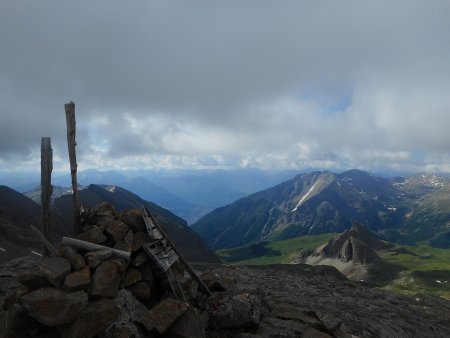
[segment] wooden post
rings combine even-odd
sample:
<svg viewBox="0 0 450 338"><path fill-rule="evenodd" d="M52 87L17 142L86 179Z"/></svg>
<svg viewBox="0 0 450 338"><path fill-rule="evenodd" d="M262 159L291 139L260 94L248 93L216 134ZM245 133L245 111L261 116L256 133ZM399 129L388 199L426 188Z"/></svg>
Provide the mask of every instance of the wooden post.
<svg viewBox="0 0 450 338"><path fill-rule="evenodd" d="M42 217L42 227L45 239L49 240L50 228L51 202L51 197L53 189L51 183L51 175L53 167L52 156L51 137L42 137L41 140L41 195ZM47 257L49 255L49 251L45 248L44 253Z"/></svg>
<svg viewBox="0 0 450 338"><path fill-rule="evenodd" d="M65 109L67 129L67 137L70 165L72 185L73 195L74 222L74 229L75 235L81 234L80 215L80 210L78 197L77 176L77 170L76 153L75 149L76 145L75 137L76 133L75 106L75 102L70 101L70 102L65 104Z"/></svg>

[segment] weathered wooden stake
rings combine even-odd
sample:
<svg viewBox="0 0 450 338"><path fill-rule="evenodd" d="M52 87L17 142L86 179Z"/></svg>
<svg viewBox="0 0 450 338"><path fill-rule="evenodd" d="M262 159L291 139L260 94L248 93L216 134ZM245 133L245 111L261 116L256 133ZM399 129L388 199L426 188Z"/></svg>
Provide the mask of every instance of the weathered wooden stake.
<svg viewBox="0 0 450 338"><path fill-rule="evenodd" d="M75 103L71 101L65 104L65 109L67 129L67 137L70 165L72 185L73 195L74 222L74 229L75 235L81 234L80 214L80 210L78 197L77 170L76 153L75 149L76 143L75 139L76 131L75 108Z"/></svg>
<svg viewBox="0 0 450 338"><path fill-rule="evenodd" d="M41 195L42 217L42 227L44 236L48 241L50 232L51 201L51 197L53 189L51 183L51 175L53 167L52 156L51 137L42 137L41 140ZM45 248L44 253L47 257L49 255L49 251Z"/></svg>

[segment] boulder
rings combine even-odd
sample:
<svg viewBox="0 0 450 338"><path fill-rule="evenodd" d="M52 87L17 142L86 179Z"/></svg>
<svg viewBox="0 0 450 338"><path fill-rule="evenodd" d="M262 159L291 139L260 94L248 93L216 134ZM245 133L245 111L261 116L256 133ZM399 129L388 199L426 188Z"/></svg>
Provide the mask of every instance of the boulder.
<svg viewBox="0 0 450 338"><path fill-rule="evenodd" d="M118 265L109 260L104 262L96 269L93 277L91 286L90 290L90 294L94 296L109 297L115 297L118 292L121 278Z"/></svg>
<svg viewBox="0 0 450 338"><path fill-rule="evenodd" d="M131 263L132 266L137 268L141 266L149 260L149 258L146 252L142 250L142 251L137 252L137 254L132 258Z"/></svg>
<svg viewBox="0 0 450 338"><path fill-rule="evenodd" d="M303 338L331 338L333 337L324 332L318 330L310 326L303 332L302 337Z"/></svg>
<svg viewBox="0 0 450 338"><path fill-rule="evenodd" d="M29 291L32 291L41 288L51 287L52 285L45 276L41 273L42 274L36 273L23 273L18 276L18 281L23 285L28 288Z"/></svg>
<svg viewBox="0 0 450 338"><path fill-rule="evenodd" d="M132 292L134 296L140 300L144 301L150 299L151 293L151 288L149 283L145 281L140 281L128 287L127 289Z"/></svg>
<svg viewBox="0 0 450 338"><path fill-rule="evenodd" d="M136 232L147 232L146 228L145 223L139 210L124 210L120 215L120 220L125 223L128 227Z"/></svg>
<svg viewBox="0 0 450 338"><path fill-rule="evenodd" d="M244 293L233 296L228 294L212 296L209 300L209 306L210 312L209 325L213 328L218 329L244 327L251 327L255 326L259 323L261 315L260 307L258 298L256 296L245 293Z"/></svg>
<svg viewBox="0 0 450 338"><path fill-rule="evenodd" d="M25 309L17 304L14 304L9 310L6 315L4 319L6 326L4 331L1 336L4 338L27 338L33 336L40 333L40 332L45 331L46 327L44 326L36 320L32 318L27 314Z"/></svg>
<svg viewBox="0 0 450 338"><path fill-rule="evenodd" d="M128 287L136 283L137 282L142 280L142 275L140 271L132 267L129 267L131 268L127 269L124 281L124 286L127 287Z"/></svg>
<svg viewBox="0 0 450 338"><path fill-rule="evenodd" d="M66 276L63 286L63 289L70 292L83 289L90 285L91 279L90 270L89 266L86 266L85 268L79 271L76 271Z"/></svg>
<svg viewBox="0 0 450 338"><path fill-rule="evenodd" d="M182 315L189 309L189 305L183 302L175 300L171 298L167 298L147 312L142 321L142 323L147 329L149 332L155 328L161 335Z"/></svg>
<svg viewBox="0 0 450 338"><path fill-rule="evenodd" d="M111 237L114 241L114 243L116 243L123 239L125 235L129 230L128 226L123 223L124 222L118 221L107 223L105 229L105 233Z"/></svg>
<svg viewBox="0 0 450 338"><path fill-rule="evenodd" d="M142 276L142 279L147 281L152 282L153 280L153 273L150 265L148 262L139 267L139 270Z"/></svg>
<svg viewBox="0 0 450 338"><path fill-rule="evenodd" d="M102 338L117 338L140 337L150 337L137 323L141 323L145 315L148 311L148 309L134 297L130 291L123 289L118 292L117 297L113 300L119 309L119 313L114 323L109 326L100 336Z"/></svg>
<svg viewBox="0 0 450 338"><path fill-rule="evenodd" d="M187 311L171 326L167 330L162 337L169 338L205 338L205 317L201 315L199 310L190 306Z"/></svg>
<svg viewBox="0 0 450 338"><path fill-rule="evenodd" d="M27 310L29 316L37 320L44 325L52 327L58 325L64 324L73 321L76 317L84 308L88 302L88 297L86 293L82 291L67 293L59 289L53 288L43 288L24 295L21 299L22 306Z"/></svg>
<svg viewBox="0 0 450 338"><path fill-rule="evenodd" d="M96 244L100 244L106 242L107 238L98 227L93 227L93 228L83 233L78 236L78 239Z"/></svg>
<svg viewBox="0 0 450 338"><path fill-rule="evenodd" d="M106 299L104 298L89 304L80 313L75 320L70 326L66 332L65 336L72 338L91 338L101 333L115 321L119 314L120 309L119 308L114 300Z"/></svg>
<svg viewBox="0 0 450 338"><path fill-rule="evenodd" d="M112 252L109 250L101 250L97 251L93 251L89 252L85 255L85 259L87 263L91 269L95 269L104 261L112 256Z"/></svg>
<svg viewBox="0 0 450 338"><path fill-rule="evenodd" d="M142 245L145 243L150 241L150 238L148 234L143 232L135 232L134 235L132 248L132 252L135 252L142 248Z"/></svg>
<svg viewBox="0 0 450 338"><path fill-rule="evenodd" d="M279 303L274 306L273 311L273 315L280 319L291 320L298 320L310 325L317 327L321 326L320 322L314 313L306 311L303 309L288 303Z"/></svg>
<svg viewBox="0 0 450 338"><path fill-rule="evenodd" d="M61 287L61 285L64 280L65 276L71 272L71 263L66 259L62 257L45 257L40 263L40 267L43 274L48 280L52 284L56 287Z"/></svg>
<svg viewBox="0 0 450 338"><path fill-rule="evenodd" d="M133 243L133 231L131 230L129 230L122 239L117 242L116 243L114 247L114 248L125 251L130 252L132 251Z"/></svg>
<svg viewBox="0 0 450 338"><path fill-rule="evenodd" d="M72 266L75 270L79 270L83 269L86 265L84 260L83 257L72 248L70 247L61 245L59 252L60 252L61 256L69 260Z"/></svg>

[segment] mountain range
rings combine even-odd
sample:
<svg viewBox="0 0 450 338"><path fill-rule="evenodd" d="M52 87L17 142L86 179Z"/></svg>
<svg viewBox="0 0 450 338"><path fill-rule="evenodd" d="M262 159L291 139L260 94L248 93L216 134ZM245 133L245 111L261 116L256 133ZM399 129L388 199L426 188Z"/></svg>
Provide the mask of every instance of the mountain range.
<svg viewBox="0 0 450 338"><path fill-rule="evenodd" d="M384 239L399 243L410 244L422 241L428 241L435 246L448 247L450 243L450 184L448 179L431 174L425 174L404 178L381 178L359 170L352 170L337 174L327 171L302 174L271 188L252 194L226 206L216 209L191 226L206 242L213 250L237 247L265 241L282 240L300 236L342 232L350 228L353 222L358 222Z"/></svg>
<svg viewBox="0 0 450 338"><path fill-rule="evenodd" d="M219 170L210 171L206 170L184 170L158 171L144 170L126 171L120 170L100 171L92 169L78 172L78 183L86 186L90 184L109 185L114 185L122 187L138 195L142 198L153 202L167 209L184 219L191 224L214 209L232 202L251 193L270 187L294 176L295 171L272 171L253 169ZM30 197L35 196L37 202L40 197L38 175L30 173L28 174L0 173L0 184L4 184L20 192L25 193ZM70 174L53 174L52 181L53 186L70 187Z"/></svg>

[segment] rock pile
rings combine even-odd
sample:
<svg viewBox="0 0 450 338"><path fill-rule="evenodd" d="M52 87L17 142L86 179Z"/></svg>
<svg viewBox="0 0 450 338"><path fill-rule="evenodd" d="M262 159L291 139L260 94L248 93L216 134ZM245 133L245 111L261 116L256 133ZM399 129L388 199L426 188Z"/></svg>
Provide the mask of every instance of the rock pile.
<svg viewBox="0 0 450 338"><path fill-rule="evenodd" d="M199 292L197 283L184 270L180 263L175 263L171 270L179 283L185 297L182 302L173 296L168 279L142 248L144 244L150 241L142 216L138 210L126 210L118 214L110 204L104 203L92 208L83 208L82 213L83 233L78 236L79 240L101 245L131 253L130 261L117 257L109 250L85 251L62 245L59 249L60 256L43 258L34 262L16 276L21 285L3 299L3 308L6 312L5 317L4 337L118 337L204 337L207 318L204 311L206 307L206 296Z"/></svg>

